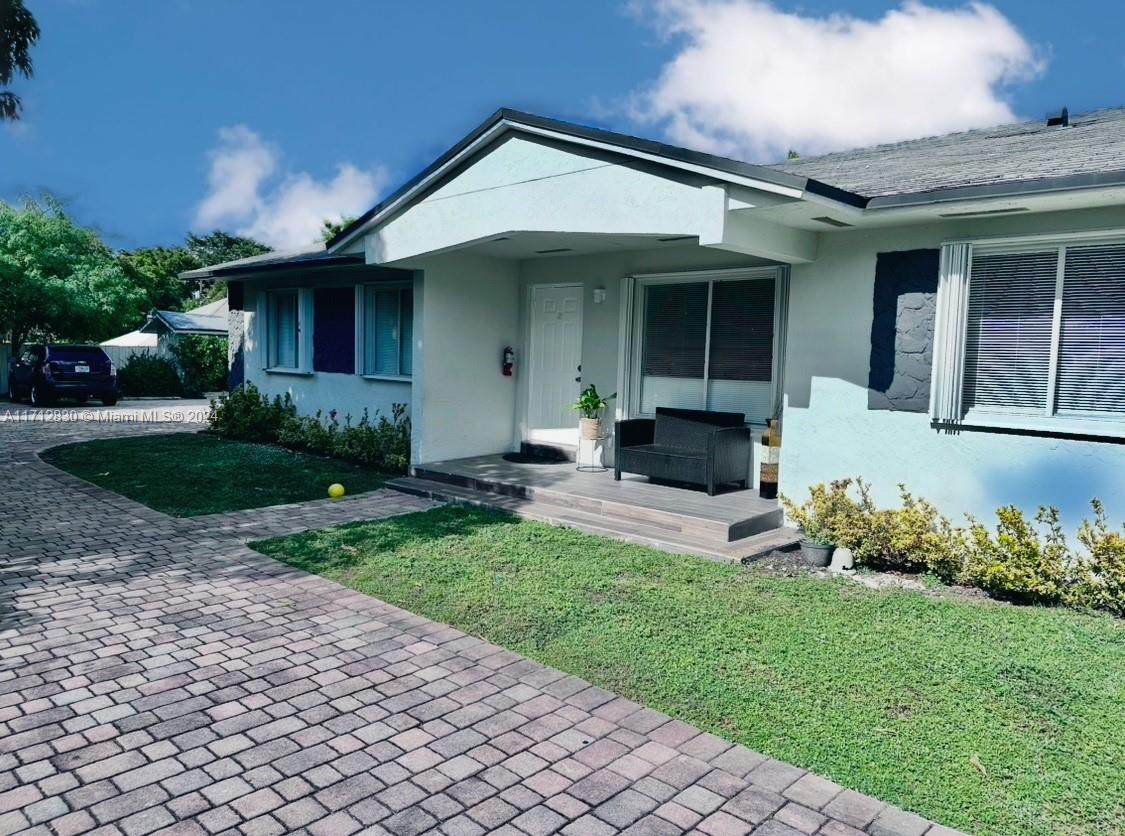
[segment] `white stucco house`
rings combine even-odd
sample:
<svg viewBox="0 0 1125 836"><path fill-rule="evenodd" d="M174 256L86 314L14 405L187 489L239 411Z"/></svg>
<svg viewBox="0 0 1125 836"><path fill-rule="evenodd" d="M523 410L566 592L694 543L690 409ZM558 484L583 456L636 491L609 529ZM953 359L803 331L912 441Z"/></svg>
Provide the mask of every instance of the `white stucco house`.
<svg viewBox="0 0 1125 836"><path fill-rule="evenodd" d="M587 382L616 395L617 418L650 415L658 405L742 412L754 428L781 419L781 490L799 498L810 484L852 475L871 481L880 500L894 502L900 482L952 515L989 515L997 506L1055 504L1074 522L1093 495L1102 498L1115 522L1125 516L1125 108L957 134L761 166L504 109L318 250L261 256L188 273L228 281L234 371L269 394L290 392L300 410L387 411L395 401L410 405L414 466L516 450L526 442L575 447L578 421L568 405ZM514 374L501 373L504 348L515 350Z"/></svg>

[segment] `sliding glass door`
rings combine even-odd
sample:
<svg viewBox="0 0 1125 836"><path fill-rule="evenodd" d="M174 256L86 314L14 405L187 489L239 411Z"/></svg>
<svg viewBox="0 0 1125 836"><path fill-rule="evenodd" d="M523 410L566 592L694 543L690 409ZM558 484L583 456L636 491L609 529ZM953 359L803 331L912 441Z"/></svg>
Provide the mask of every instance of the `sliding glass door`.
<svg viewBox="0 0 1125 836"><path fill-rule="evenodd" d="M763 423L774 414L777 273L772 270L742 273L637 279L636 297L634 411L641 415L653 415L657 406L742 412L751 423Z"/></svg>

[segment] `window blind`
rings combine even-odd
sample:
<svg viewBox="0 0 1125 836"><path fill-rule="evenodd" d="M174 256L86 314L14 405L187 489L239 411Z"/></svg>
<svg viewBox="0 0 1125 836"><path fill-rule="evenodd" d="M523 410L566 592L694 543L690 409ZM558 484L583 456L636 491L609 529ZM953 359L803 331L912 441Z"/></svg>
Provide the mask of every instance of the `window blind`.
<svg viewBox="0 0 1125 836"><path fill-rule="evenodd" d="M964 408L1044 413L1047 401L1058 256L1057 248L1044 251L995 254L974 254L970 275L964 371Z"/></svg>
<svg viewBox="0 0 1125 836"><path fill-rule="evenodd" d="M274 339L271 365L278 368L298 368L298 300L295 292L273 294L271 301L273 306Z"/></svg>
<svg viewBox="0 0 1125 836"><path fill-rule="evenodd" d="M776 280L772 277L761 279L720 279L648 285L643 298L643 335L639 386L641 414L652 414L658 406L741 412L751 421L761 421L773 414L773 354Z"/></svg>
<svg viewBox="0 0 1125 836"><path fill-rule="evenodd" d="M400 374L407 376L412 375L413 331L413 289L405 289L400 293L401 303L401 326L402 336L400 350Z"/></svg>
<svg viewBox="0 0 1125 836"><path fill-rule="evenodd" d="M1067 247L1065 258L1062 315L1056 383L1056 408L1058 412L1117 417L1125 415L1125 244Z"/></svg>
<svg viewBox="0 0 1125 836"><path fill-rule="evenodd" d="M644 376L672 377L702 379L707 325L708 283L694 283L654 285L646 288L643 360L642 364Z"/></svg>
<svg viewBox="0 0 1125 836"><path fill-rule="evenodd" d="M713 289L709 377L714 380L770 382L772 375L774 328L774 279L747 281L721 281L715 283Z"/></svg>
<svg viewBox="0 0 1125 836"><path fill-rule="evenodd" d="M381 287L377 285L364 286L363 321L364 347L364 374L394 376L410 376L412 371L413 298L411 289Z"/></svg>

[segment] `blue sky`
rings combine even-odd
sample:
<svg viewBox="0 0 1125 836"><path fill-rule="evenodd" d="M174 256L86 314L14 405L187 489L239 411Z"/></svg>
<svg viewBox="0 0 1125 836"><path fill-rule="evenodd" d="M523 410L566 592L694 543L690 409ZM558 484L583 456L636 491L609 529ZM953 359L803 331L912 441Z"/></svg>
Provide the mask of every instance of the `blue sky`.
<svg viewBox="0 0 1125 836"><path fill-rule="evenodd" d="M1066 103L1074 111L1125 104L1125 13L1120 2L997 2L986 8L934 1L923 7L878 2L716 3L711 0L519 2L371 2L270 0L27 0L44 33L34 53L37 77L14 88L25 98L25 121L0 129L0 200L47 188L64 199L81 222L98 226L111 244L122 247L177 243L187 229L215 226L250 232L283 247L309 235L310 215L354 212L402 182L502 104L766 162L792 145L805 153L1001 121L1004 114L1036 118Z"/></svg>

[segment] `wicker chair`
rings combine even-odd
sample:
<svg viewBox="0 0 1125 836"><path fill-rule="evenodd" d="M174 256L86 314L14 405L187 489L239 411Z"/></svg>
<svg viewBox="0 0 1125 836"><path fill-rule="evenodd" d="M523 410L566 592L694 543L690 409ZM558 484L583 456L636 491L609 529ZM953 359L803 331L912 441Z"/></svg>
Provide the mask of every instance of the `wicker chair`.
<svg viewBox="0 0 1125 836"><path fill-rule="evenodd" d="M657 408L655 419L635 419L616 422L614 478L620 480L622 472L641 474L656 479L702 485L706 487L708 495L714 496L717 486L728 483L737 483L743 488L747 488L751 463L752 441L751 430L745 426L744 414L665 408Z"/></svg>

